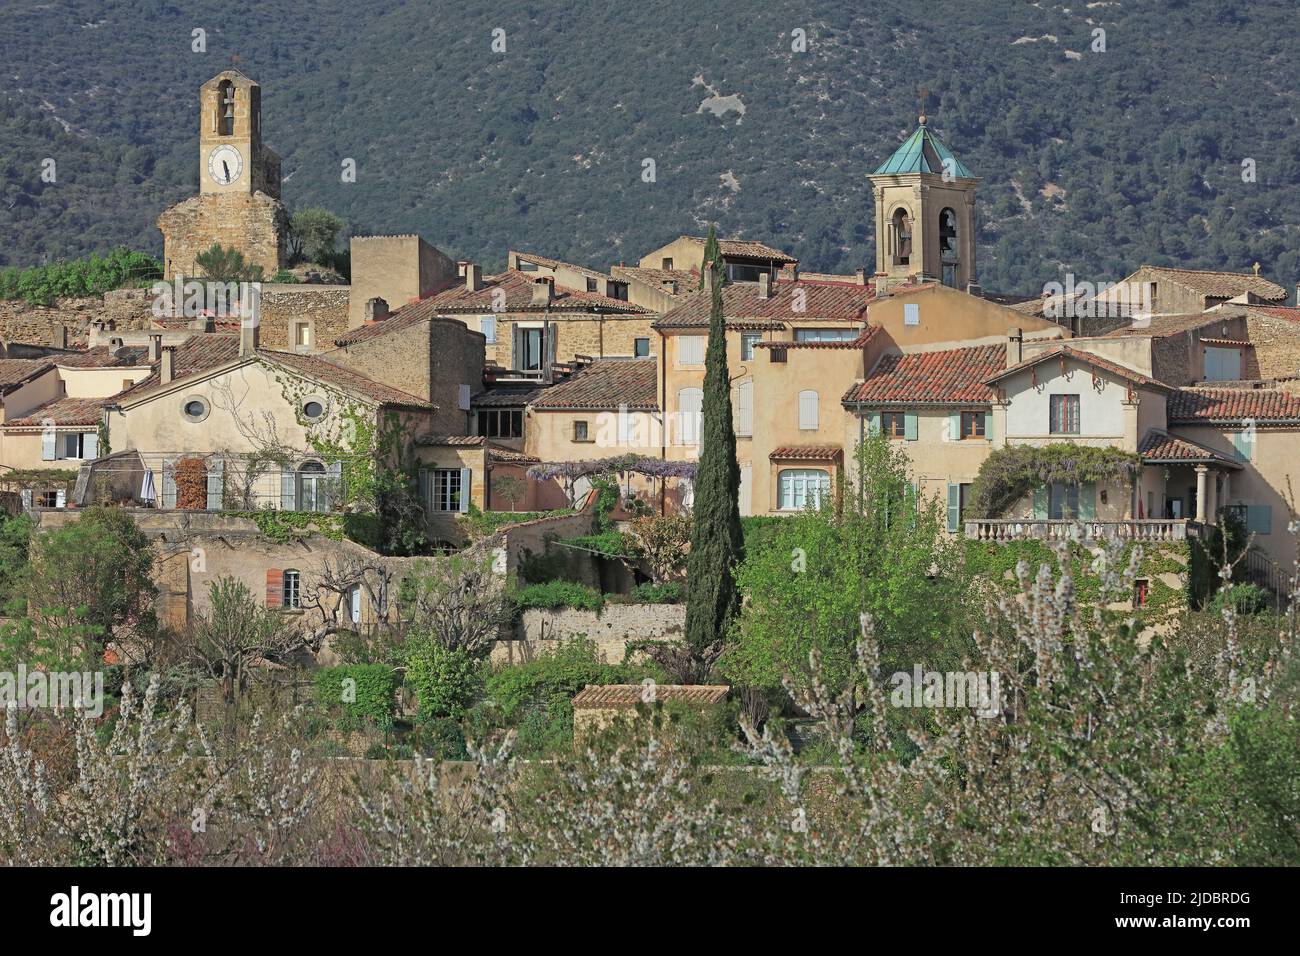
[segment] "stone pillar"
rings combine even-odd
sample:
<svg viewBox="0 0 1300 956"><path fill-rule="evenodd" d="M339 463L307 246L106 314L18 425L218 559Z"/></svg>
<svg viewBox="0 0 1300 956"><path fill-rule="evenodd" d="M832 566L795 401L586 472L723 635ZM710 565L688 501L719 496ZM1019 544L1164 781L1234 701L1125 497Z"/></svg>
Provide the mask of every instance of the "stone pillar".
<svg viewBox="0 0 1300 956"><path fill-rule="evenodd" d="M1231 471L1224 470L1222 478L1222 485L1221 502L1224 507L1231 505Z"/></svg>
<svg viewBox="0 0 1300 956"><path fill-rule="evenodd" d="M1218 508L1218 503L1217 474L1211 473L1207 475L1207 500L1205 510L1208 521L1215 522Z"/></svg>
<svg viewBox="0 0 1300 956"><path fill-rule="evenodd" d="M1207 479L1208 470L1206 465L1195 465L1197 498L1195 520L1200 523L1204 523L1206 519Z"/></svg>

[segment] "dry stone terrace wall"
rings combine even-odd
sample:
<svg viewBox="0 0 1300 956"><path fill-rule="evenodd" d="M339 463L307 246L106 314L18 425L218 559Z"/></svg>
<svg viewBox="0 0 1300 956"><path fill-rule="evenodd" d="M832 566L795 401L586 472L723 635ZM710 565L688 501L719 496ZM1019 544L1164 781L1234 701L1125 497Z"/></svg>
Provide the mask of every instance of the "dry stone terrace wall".
<svg viewBox="0 0 1300 956"><path fill-rule="evenodd" d="M111 322L117 329L130 331L148 329L152 321L152 297L148 289L124 289L110 292L101 297L58 300L48 306L32 305L20 300L0 300L0 341L55 346L63 346L63 331L67 329L67 343L70 348L88 344L90 322L94 321Z"/></svg>
<svg viewBox="0 0 1300 956"><path fill-rule="evenodd" d="M680 641L685 621L685 605L647 604L606 604L600 613L576 609L550 610L530 608L524 611L515 627L514 640L495 642L490 659L497 663L520 663L552 649L561 641L581 636L593 641L608 663L621 663L626 656L628 643L643 640Z"/></svg>

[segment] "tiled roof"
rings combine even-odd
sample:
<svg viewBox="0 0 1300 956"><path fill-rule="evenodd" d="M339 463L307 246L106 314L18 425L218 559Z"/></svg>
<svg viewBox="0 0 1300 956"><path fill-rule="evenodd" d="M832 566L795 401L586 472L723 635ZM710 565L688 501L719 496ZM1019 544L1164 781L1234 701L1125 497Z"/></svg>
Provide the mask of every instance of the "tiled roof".
<svg viewBox="0 0 1300 956"><path fill-rule="evenodd" d="M516 256L524 261L533 263L552 270L561 269L572 270L593 278L612 278L609 274L587 267L565 261L515 250L511 250L511 255Z"/></svg>
<svg viewBox="0 0 1300 956"><path fill-rule="evenodd" d="M951 160L953 175L959 178L974 178L973 174L928 126L923 117L920 125L886 162L876 169L874 175L919 173L944 174L944 160Z"/></svg>
<svg viewBox="0 0 1300 956"><path fill-rule="evenodd" d="M148 346L124 346L117 348L106 346L98 346L89 349L52 356L51 360L60 366L81 368L102 367L138 367L150 364Z"/></svg>
<svg viewBox="0 0 1300 956"><path fill-rule="evenodd" d="M880 326L867 326L856 338L847 340L817 341L788 341L784 340L755 342L753 347L760 348L801 349L857 349L862 347L882 331Z"/></svg>
<svg viewBox="0 0 1300 956"><path fill-rule="evenodd" d="M657 360L651 359L602 359L577 372L565 381L545 389L532 404L533 408L541 410L617 410L622 404L635 411L652 411L658 409L656 381Z"/></svg>
<svg viewBox="0 0 1300 956"><path fill-rule="evenodd" d="M239 335L228 333L196 333L173 349L173 379L180 379L236 358L239 353ZM161 382L158 363L154 363L153 371L122 395L133 396L159 386Z"/></svg>
<svg viewBox="0 0 1300 956"><path fill-rule="evenodd" d="M685 295L698 290L700 276L698 270L671 270L624 266L618 267L617 276L636 280L671 295ZM676 292L667 292L663 287L666 282L676 282Z"/></svg>
<svg viewBox="0 0 1300 956"><path fill-rule="evenodd" d="M739 327L748 322L767 324L779 322L834 321L864 321L868 306L874 295L874 287L803 281L774 280L771 284L769 298L760 298L757 283L731 283L723 286L723 304L724 316L729 327ZM712 294L702 293L690 297L687 301L666 313L652 324L657 328L692 327L708 327L712 304Z"/></svg>
<svg viewBox="0 0 1300 956"><path fill-rule="evenodd" d="M769 259L786 263L796 263L797 259L779 250L758 241L735 239L718 239L719 249L724 257L743 257ZM683 236L679 238L689 240L702 246L706 244L708 238L696 236Z"/></svg>
<svg viewBox="0 0 1300 956"><path fill-rule="evenodd" d="M416 438L416 444L433 447L474 447L486 445L487 440L484 436L458 435L426 435Z"/></svg>
<svg viewBox="0 0 1300 956"><path fill-rule="evenodd" d="M6 359L0 360L0 396L16 389L45 371L53 367L51 361L45 357L40 359Z"/></svg>
<svg viewBox="0 0 1300 956"><path fill-rule="evenodd" d="M1289 425L1300 424L1300 396L1274 389L1183 388L1175 390L1167 404L1167 418L1170 424L1240 424L1248 418L1261 425Z"/></svg>
<svg viewBox="0 0 1300 956"><path fill-rule="evenodd" d="M523 407L536 398L544 391L544 387L537 385L527 386L497 386L473 396L471 404L476 408L516 408Z"/></svg>
<svg viewBox="0 0 1300 956"><path fill-rule="evenodd" d="M1258 275L1204 270L1190 270L1144 265L1140 271L1149 272L1191 288L1200 294L1216 298L1233 298L1249 292L1269 300L1285 300L1288 294L1284 288Z"/></svg>
<svg viewBox="0 0 1300 956"><path fill-rule="evenodd" d="M1213 462L1239 468L1240 464L1229 457L1206 446L1188 439L1171 435L1164 431L1152 429L1146 433L1139 445L1138 452L1148 463L1181 462Z"/></svg>
<svg viewBox="0 0 1300 956"><path fill-rule="evenodd" d="M1170 387L1134 370L1089 352L1085 352L1062 345L1052 348L993 375L986 382L998 381L1016 373L1054 359L1072 359L1106 371L1133 384L1164 392L1173 391Z"/></svg>
<svg viewBox="0 0 1300 956"><path fill-rule="evenodd" d="M587 685L571 700L574 710L595 709L633 709L644 703L650 692L645 684L619 684L615 685ZM730 688L724 685L684 685L654 684L652 701L680 701L695 704L708 705L720 703L726 699Z"/></svg>
<svg viewBox="0 0 1300 956"><path fill-rule="evenodd" d="M1130 325L1107 333L1100 337L1115 336L1127 336L1159 338L1196 330L1217 323L1222 323L1235 316L1218 313L1196 312L1175 314L1155 315L1147 317L1134 317Z"/></svg>
<svg viewBox="0 0 1300 956"><path fill-rule="evenodd" d="M426 408L432 407L429 402L412 394L375 381L352 370L336 364L318 356L268 350L258 350L258 357L271 361L303 376L337 388L365 401L386 405Z"/></svg>
<svg viewBox="0 0 1300 956"><path fill-rule="evenodd" d="M484 288L471 292L462 284L438 293L416 304L422 306L428 304L432 312L506 312L541 311L548 307L553 311L609 311L638 314L649 311L624 300L615 299L595 293L570 289L556 284L553 298L548 306L534 305L532 299L535 276L529 273L510 270L500 274L484 278ZM500 289L505 295L504 302L493 294ZM412 306L406 306L400 311L405 311Z"/></svg>
<svg viewBox="0 0 1300 956"><path fill-rule="evenodd" d="M844 450L837 446L823 446L807 445L805 446L787 446L779 447L769 454L769 460L812 461L832 461L842 456Z"/></svg>
<svg viewBox="0 0 1300 956"><path fill-rule="evenodd" d="M382 320L366 324L349 330L334 340L334 344L341 347L366 341L410 327L432 316L432 309L425 305L431 302L431 298L402 307Z"/></svg>
<svg viewBox="0 0 1300 956"><path fill-rule="evenodd" d="M1245 307L1252 312L1257 312L1275 318L1284 319L1290 321L1300 322L1300 308L1279 306L1267 306L1252 305Z"/></svg>
<svg viewBox="0 0 1300 956"><path fill-rule="evenodd" d="M20 418L6 422L4 427L37 427L52 423L57 426L97 425L101 421L103 404L110 399L102 398L75 398L61 397L31 410L28 414Z"/></svg>
<svg viewBox="0 0 1300 956"><path fill-rule="evenodd" d="M865 381L852 387L843 399L845 403L916 405L921 404L989 404L995 396L985 382L1005 366L1005 346L990 345L960 349L885 355Z"/></svg>

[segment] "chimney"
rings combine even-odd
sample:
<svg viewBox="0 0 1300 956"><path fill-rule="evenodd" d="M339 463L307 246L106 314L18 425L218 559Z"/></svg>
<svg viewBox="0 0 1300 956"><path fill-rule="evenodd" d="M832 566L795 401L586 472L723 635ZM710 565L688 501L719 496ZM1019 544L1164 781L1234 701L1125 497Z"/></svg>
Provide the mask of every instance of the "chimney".
<svg viewBox="0 0 1300 956"><path fill-rule="evenodd" d="M239 353L241 357L253 354L259 348L259 323L251 320L246 320L240 322L240 346ZM168 351L164 350L164 357Z"/></svg>
<svg viewBox="0 0 1300 956"><path fill-rule="evenodd" d="M174 368L173 364L174 354L174 347L166 347L161 350L160 365L160 381L163 386L171 383L174 377ZM242 344L242 332L241 334L241 346Z"/></svg>
<svg viewBox="0 0 1300 956"><path fill-rule="evenodd" d="M382 297L372 297L366 301L363 314L365 324L371 324L385 320L389 314L389 310L387 302Z"/></svg>
<svg viewBox="0 0 1300 956"><path fill-rule="evenodd" d="M552 277L538 277L533 280L531 304L535 306L547 306L553 301L554 295L553 281Z"/></svg>
<svg viewBox="0 0 1300 956"><path fill-rule="evenodd" d="M868 284L868 276L866 268L860 268L855 271L855 276L857 284L865 286Z"/></svg>
<svg viewBox="0 0 1300 956"><path fill-rule="evenodd" d="M482 275L482 269L480 265L466 262L464 275L465 277L465 287L467 292L475 292L479 291L483 288Z"/></svg>
<svg viewBox="0 0 1300 956"><path fill-rule="evenodd" d="M781 266L779 274L779 278L783 281L789 281L793 282L798 280L798 267L797 263L788 263Z"/></svg>
<svg viewBox="0 0 1300 956"><path fill-rule="evenodd" d="M159 361L161 356L162 334L151 334L149 337L149 351L148 355L150 363Z"/></svg>
<svg viewBox="0 0 1300 956"><path fill-rule="evenodd" d="M1022 330L1018 328L1010 329L1007 342L1006 363L1008 368L1020 364L1023 359L1023 335Z"/></svg>
<svg viewBox="0 0 1300 956"><path fill-rule="evenodd" d="M703 267L702 279L703 283L702 287L704 292L712 292L714 284L715 272L711 262L706 262Z"/></svg>
<svg viewBox="0 0 1300 956"><path fill-rule="evenodd" d="M467 260L458 260L457 265L457 275L462 278L466 275L467 268L470 264Z"/></svg>
<svg viewBox="0 0 1300 956"><path fill-rule="evenodd" d="M769 299L771 296L771 277L769 273L765 272L759 274L758 281L758 295L760 299Z"/></svg>
<svg viewBox="0 0 1300 956"><path fill-rule="evenodd" d="M678 287L676 280L669 279L661 281L661 287L664 292L670 295L677 295Z"/></svg>

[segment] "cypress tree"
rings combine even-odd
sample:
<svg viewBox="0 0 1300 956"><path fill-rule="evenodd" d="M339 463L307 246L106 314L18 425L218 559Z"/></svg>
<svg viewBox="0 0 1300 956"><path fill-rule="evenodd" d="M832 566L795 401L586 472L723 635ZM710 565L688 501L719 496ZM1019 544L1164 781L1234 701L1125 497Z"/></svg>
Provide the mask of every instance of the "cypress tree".
<svg viewBox="0 0 1300 956"><path fill-rule="evenodd" d="M705 269L709 263L715 263L714 289L721 286L725 280L725 272L722 267L722 258L719 244L716 236L714 227L710 226L704 249L699 288L704 290Z"/></svg>
<svg viewBox="0 0 1300 956"><path fill-rule="evenodd" d="M694 680L703 680L720 652L728 628L740 605L734 577L735 566L743 558L743 538L738 507L740 477L733 424L722 295L721 260L716 254L702 265L713 273L712 302L703 393L701 447L696 477L692 546L688 561L688 593L685 633L686 648L690 656ZM718 250L714 231L711 227L706 249Z"/></svg>

